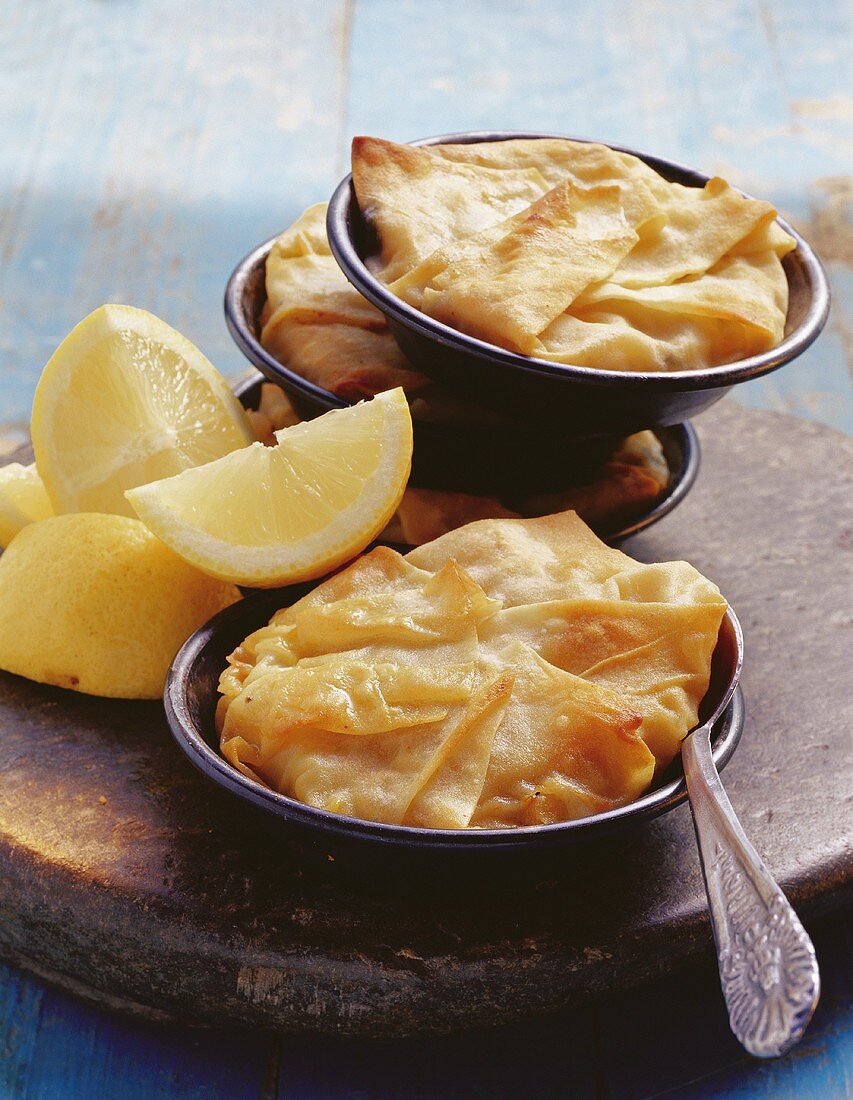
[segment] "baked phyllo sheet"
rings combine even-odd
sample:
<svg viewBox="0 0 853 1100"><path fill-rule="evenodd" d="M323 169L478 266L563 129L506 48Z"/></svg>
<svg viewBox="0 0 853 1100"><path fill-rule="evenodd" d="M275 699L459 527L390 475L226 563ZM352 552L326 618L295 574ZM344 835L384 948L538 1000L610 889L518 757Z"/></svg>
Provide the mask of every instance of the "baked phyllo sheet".
<svg viewBox="0 0 853 1100"><path fill-rule="evenodd" d="M564 822L635 801L670 762L693 725L709 682L711 659L726 605L716 586L685 562L644 565L603 544L572 511L533 520L508 519L473 522L404 555L380 546L278 613L234 650L221 677L217 721L223 756L245 774L313 807L366 820L435 828L498 828Z"/></svg>
<svg viewBox="0 0 853 1100"><path fill-rule="evenodd" d="M379 275L400 298L441 322L488 343L531 357L591 368L625 371L687 371L727 364L774 348L784 336L789 286L780 261L796 244L780 227L772 204L746 197L716 176L699 189L668 181L636 157L597 144L558 139L520 139L472 144L417 147L361 136L352 143L353 179L360 208L377 231L382 251L374 262Z"/></svg>

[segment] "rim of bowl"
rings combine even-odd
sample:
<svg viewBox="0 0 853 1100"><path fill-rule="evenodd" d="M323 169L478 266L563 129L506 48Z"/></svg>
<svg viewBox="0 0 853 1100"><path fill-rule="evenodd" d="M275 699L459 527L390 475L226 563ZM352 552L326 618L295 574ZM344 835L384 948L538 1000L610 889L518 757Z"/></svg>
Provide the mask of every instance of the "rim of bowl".
<svg viewBox="0 0 853 1100"><path fill-rule="evenodd" d="M229 333L243 355L269 379L292 386L317 403L331 409L349 407L352 403L307 380L271 355L262 345L242 307L244 290L249 278L259 264L264 263L279 235L275 235L258 245L245 255L234 268L227 282L224 295L224 312Z"/></svg>
<svg viewBox="0 0 853 1100"><path fill-rule="evenodd" d="M206 777L238 797L278 818L337 838L365 840L380 845L427 850L503 850L591 839L664 814L687 800L687 788L682 772L629 804L583 818L554 824L493 829L437 829L380 823L315 808L276 791L244 775L223 758L194 723L186 695L196 663L223 632L248 619L261 618L275 605L285 606L313 588L322 578L315 582L253 593L215 615L186 641L171 664L164 691L164 704L169 727L180 749ZM745 709L739 685L743 664L744 643L740 623L732 607L727 608L718 644L727 623L734 647L734 661L726 687L707 721L722 732L712 743L712 755L718 770L722 770L733 755L743 732ZM211 723L215 701L209 700ZM258 626L248 624L247 633Z"/></svg>
<svg viewBox="0 0 853 1100"><path fill-rule="evenodd" d="M672 425L649 428L666 450L667 440L661 438L660 433L671 434L681 453L681 462L677 478L668 485L664 494L652 508L616 530L600 532L599 537L609 543L619 543L657 523L681 504L694 485L701 467L701 445L695 428L689 420ZM250 375L237 379L231 386L236 397L243 403L248 394L264 381L264 375Z"/></svg>
<svg viewBox="0 0 853 1100"><path fill-rule="evenodd" d="M660 432L672 432L677 434L681 449L682 461L677 480L672 485L667 487L666 493L650 511L624 526L619 531L599 536L608 542L621 542L632 536L642 532L662 519L680 505L695 484L701 465L701 445L695 428L689 420L674 425L657 427L649 429L665 448L666 442L660 439Z"/></svg>
<svg viewBox="0 0 853 1100"><path fill-rule="evenodd" d="M404 302L370 272L357 250L347 227L351 210L358 207L350 173L339 183L329 201L326 225L330 248L343 273L362 295L400 324L441 345L532 374L575 379L595 386L629 388L640 384L660 391L706 389L725 387L767 374L802 354L820 334L829 313L830 295L826 273L812 248L790 224L777 215L776 221L798 244L792 254L801 265L813 290L803 320L772 350L731 363L699 370L656 372L615 371L557 363L518 354L477 339L437 321ZM677 162L631 147L551 132L507 131L468 131L421 138L408 143L414 146L441 144L475 144L515 139L561 139L590 144L600 144L638 158L667 178L673 175L692 186L703 186L712 177ZM744 197L753 198L748 193L736 188Z"/></svg>

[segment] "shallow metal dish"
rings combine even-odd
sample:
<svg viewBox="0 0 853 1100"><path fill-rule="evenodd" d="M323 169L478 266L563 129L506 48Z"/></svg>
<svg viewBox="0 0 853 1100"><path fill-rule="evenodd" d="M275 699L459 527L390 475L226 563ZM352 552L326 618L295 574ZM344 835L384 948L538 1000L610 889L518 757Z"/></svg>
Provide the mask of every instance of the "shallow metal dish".
<svg viewBox="0 0 853 1100"><path fill-rule="evenodd" d="M413 485L502 497L512 485L525 489L519 496L565 488L565 471L606 452L627 433L589 438L565 435L554 425L510 431L483 427L444 424L415 419L414 426ZM259 342L259 318L266 302L265 263L275 237L249 253L236 267L227 286L224 305L228 329L242 353L266 378L284 389L304 420L350 404L346 400L310 382L272 356ZM623 532L598 532L610 539L622 538L656 521L673 508L689 490L698 471L699 443L690 425L675 425L657 430L673 472L667 496L656 505L649 517L640 517Z"/></svg>
<svg viewBox="0 0 853 1100"><path fill-rule="evenodd" d="M785 336L778 348L740 361L704 370L654 373L611 371L554 363L514 353L474 338L437 321L405 303L368 269L365 258L379 251L376 236L363 217L355 196L350 175L336 188L328 207L327 232L332 251L348 280L383 313L403 352L421 371L470 398L499 410L508 410L529 424L549 424L567 434L629 433L647 427L680 423L718 402L733 385L770 373L803 353L819 334L829 313L829 288L823 268L809 245L789 224L778 218L780 224L797 242L797 248L782 261L789 282L789 305ZM613 149L638 157L668 180L701 188L710 177L695 169L633 148L613 145ZM414 141L412 145L495 142L518 138L566 138L570 135L537 132L481 131L449 134Z"/></svg>
<svg viewBox="0 0 853 1100"><path fill-rule="evenodd" d="M264 625L278 609L296 601L320 582L315 581L280 589L253 593L215 616L187 640L171 666L164 693L166 716L177 744L195 766L214 783L290 827L308 829L322 839L407 851L460 852L529 852L587 841L639 824L675 808L688 798L679 757L653 789L632 804L582 819L554 825L485 830L439 830L376 823L312 808L246 777L220 756L214 722L218 680L229 653L250 633ZM743 641L738 619L730 608L722 625L713 657L711 683L700 710L700 724L713 719L713 755L718 770L725 766L737 746L743 729L744 703L737 687L742 665Z"/></svg>
<svg viewBox="0 0 853 1100"><path fill-rule="evenodd" d="M695 430L690 423L655 429L655 433L661 442L670 472L669 483L663 496L648 510L609 528L596 529L596 533L611 544L616 544L651 526L667 515L682 502L693 486L699 471L701 460L700 444ZM235 385L234 392L246 408L257 408L260 397L261 377L253 376L242 380ZM562 469L566 469L572 460L572 453L559 456L556 474ZM555 487L560 489L559 476L554 476Z"/></svg>

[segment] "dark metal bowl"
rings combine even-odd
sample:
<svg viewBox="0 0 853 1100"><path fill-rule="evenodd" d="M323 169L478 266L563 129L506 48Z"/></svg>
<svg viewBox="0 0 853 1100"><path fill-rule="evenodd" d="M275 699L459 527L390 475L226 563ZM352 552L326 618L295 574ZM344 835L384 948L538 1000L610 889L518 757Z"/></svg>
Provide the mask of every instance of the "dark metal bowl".
<svg viewBox="0 0 853 1100"><path fill-rule="evenodd" d="M690 423L658 429L654 432L661 443L670 473L669 483L663 496L648 510L608 528L597 528L596 533L611 544L619 543L658 522L682 502L695 483L701 463L701 449L696 431ZM258 409L262 379L253 374L234 385L234 392L246 408ZM571 450L567 453L562 451L552 457L553 471L549 481L556 489L565 488L560 483L560 473L570 468L573 457ZM506 481L497 490L497 495L503 496L507 485ZM598 452L593 448L593 458ZM592 441L586 440L587 448Z"/></svg>
<svg viewBox="0 0 853 1100"><path fill-rule="evenodd" d="M581 471L598 463L622 436L601 436L596 439L569 437L555 430L501 429L444 424L415 419L412 485L503 497L514 492L518 497L565 488L566 471ZM227 323L234 341L246 357L264 376L285 390L300 415L306 420L333 409L346 407L352 403L310 382L273 357L259 342L260 316L266 301L265 263L275 237L249 253L236 267L227 285L224 304ZM678 425L658 431L673 473L667 495L647 517L640 517L627 533L604 532L610 539L624 537L659 519L676 505L692 486L698 468L699 444L692 427Z"/></svg>
<svg viewBox="0 0 853 1100"><path fill-rule="evenodd" d="M429 317L398 298L368 269L364 258L379 251L376 236L363 217L355 196L350 175L338 185L328 205L327 232L332 252L350 282L385 314L389 326L404 353L421 371L478 403L509 412L531 424L549 424L567 435L624 434L652 426L680 423L718 402L733 385L761 376L798 357L819 336L829 310L829 289L823 268L807 242L781 218L778 224L797 241L797 248L782 261L789 285L789 310L783 343L770 351L730 364L702 370L655 373L611 371L554 363L513 353L460 332ZM635 149L613 145L613 149L638 157L668 180L702 188L710 177L692 168ZM493 142L517 138L559 138L567 135L503 131L453 133L415 141L414 145Z"/></svg>
<svg viewBox="0 0 853 1100"><path fill-rule="evenodd" d="M186 641L171 666L164 693L165 712L174 738L193 764L214 783L292 828L307 830L324 843L333 842L412 852L531 852L593 840L659 816L686 801L687 793L678 757L652 790L632 804L582 819L554 825L485 830L440 830L383 824L343 816L307 806L243 775L220 755L214 721L219 676L226 665L226 658L250 633L266 624L275 612L309 592L319 580L281 589L253 593L215 616ZM744 702L737 687L742 665L743 641L737 617L730 609L722 624L712 663L711 684L700 709L700 722L714 720L712 741L715 763L720 770L732 756L743 730Z"/></svg>

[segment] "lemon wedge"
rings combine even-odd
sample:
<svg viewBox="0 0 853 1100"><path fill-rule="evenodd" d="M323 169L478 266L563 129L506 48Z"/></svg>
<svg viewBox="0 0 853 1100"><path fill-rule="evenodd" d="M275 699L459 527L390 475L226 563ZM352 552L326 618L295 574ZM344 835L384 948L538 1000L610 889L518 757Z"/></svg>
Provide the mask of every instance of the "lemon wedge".
<svg viewBox="0 0 853 1100"><path fill-rule="evenodd" d="M0 548L6 547L15 535L25 526L35 521L49 517L53 514L53 509L41 479L34 464L10 463L0 469Z"/></svg>
<svg viewBox="0 0 853 1100"><path fill-rule="evenodd" d="M31 430L37 466L55 512L103 512L133 516L123 491L210 461L246 445L254 439L247 416L222 377L190 341L147 311L120 305L105 305L86 317L68 335L46 365L35 392Z"/></svg>
<svg viewBox="0 0 853 1100"><path fill-rule="evenodd" d="M127 497L141 520L172 550L204 572L221 579L250 586L271 587L320 576L359 553L383 529L395 511L405 489L411 467L412 423L404 392L398 387L348 409L338 410L276 432L277 445L266 448L261 442L173 477L127 491Z"/></svg>

